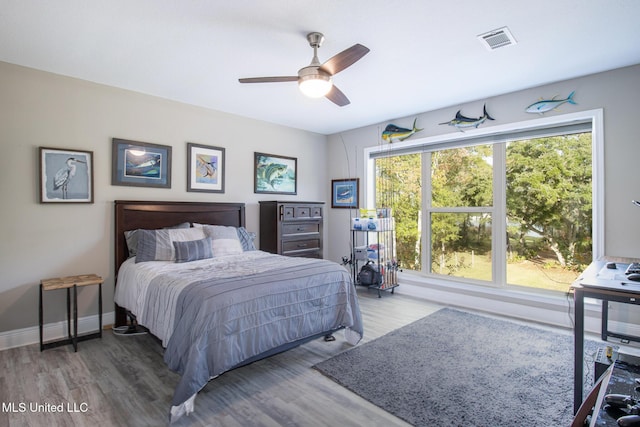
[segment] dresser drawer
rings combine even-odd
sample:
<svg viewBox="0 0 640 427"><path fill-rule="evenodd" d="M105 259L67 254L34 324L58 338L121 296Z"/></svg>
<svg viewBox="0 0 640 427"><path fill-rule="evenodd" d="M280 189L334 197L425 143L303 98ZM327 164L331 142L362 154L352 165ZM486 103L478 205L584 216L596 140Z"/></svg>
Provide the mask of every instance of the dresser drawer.
<svg viewBox="0 0 640 427"><path fill-rule="evenodd" d="M291 257L296 257L313 258L322 259L322 255L320 251L318 250L314 250L310 251L303 251L289 252L283 255Z"/></svg>
<svg viewBox="0 0 640 427"><path fill-rule="evenodd" d="M284 241L283 240L282 244L283 255L289 255L288 252L299 252L304 251L319 250L320 246L320 239L304 239L306 240Z"/></svg>
<svg viewBox="0 0 640 427"><path fill-rule="evenodd" d="M309 207L301 206L299 207L295 207L294 210L294 217L297 218L310 218L311 216L311 208Z"/></svg>
<svg viewBox="0 0 640 427"><path fill-rule="evenodd" d="M282 232L283 236L287 235L298 234L319 233L320 223L293 223L289 224L282 224Z"/></svg>
<svg viewBox="0 0 640 427"><path fill-rule="evenodd" d="M317 206L282 206L282 212L283 220L299 219L316 218L322 218L322 208Z"/></svg>
<svg viewBox="0 0 640 427"><path fill-rule="evenodd" d="M318 206L315 206L310 208L311 210L311 217L316 218L321 218L322 216L322 208Z"/></svg>

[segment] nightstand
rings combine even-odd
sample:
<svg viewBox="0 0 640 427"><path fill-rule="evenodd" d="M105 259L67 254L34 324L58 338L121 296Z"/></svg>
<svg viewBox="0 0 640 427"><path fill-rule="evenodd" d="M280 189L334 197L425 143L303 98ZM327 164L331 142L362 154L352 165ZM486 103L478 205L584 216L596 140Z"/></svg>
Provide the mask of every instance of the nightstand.
<svg viewBox="0 0 640 427"><path fill-rule="evenodd" d="M103 278L94 274L81 275L47 279L41 280L39 291L39 320L40 350L42 350L68 344L72 344L74 348L74 352L77 352L77 343L88 339L102 337L102 288ZM43 343L43 291L57 290L55 289L66 289L67 295L67 326L68 338L65 339ZM79 337L78 332L77 295L77 288L81 286L89 286L92 285L99 285L99 299L98 303L99 319L99 327L97 332L86 334ZM73 289L73 318L74 330L72 336L71 329L71 289Z"/></svg>

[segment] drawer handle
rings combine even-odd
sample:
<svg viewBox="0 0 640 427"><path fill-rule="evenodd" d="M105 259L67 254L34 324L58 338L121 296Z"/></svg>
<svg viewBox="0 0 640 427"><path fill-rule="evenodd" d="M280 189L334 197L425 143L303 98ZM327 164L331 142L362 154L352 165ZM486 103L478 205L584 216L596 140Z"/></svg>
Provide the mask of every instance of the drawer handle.
<svg viewBox="0 0 640 427"><path fill-rule="evenodd" d="M303 229L303 228L298 227L296 230L297 231L299 232L304 230Z"/></svg>
<svg viewBox="0 0 640 427"><path fill-rule="evenodd" d="M304 243L301 243L297 245L299 246L297 247L302 248L307 247L308 245Z"/></svg>

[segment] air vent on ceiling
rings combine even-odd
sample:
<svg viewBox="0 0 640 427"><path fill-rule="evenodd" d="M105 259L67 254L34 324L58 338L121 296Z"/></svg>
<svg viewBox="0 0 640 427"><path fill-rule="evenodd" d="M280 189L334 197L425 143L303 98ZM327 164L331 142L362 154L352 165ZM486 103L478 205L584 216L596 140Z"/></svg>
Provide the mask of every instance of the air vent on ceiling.
<svg viewBox="0 0 640 427"><path fill-rule="evenodd" d="M477 36L478 38L485 48L489 50L494 50L504 46L515 45L517 42L507 27L503 27Z"/></svg>

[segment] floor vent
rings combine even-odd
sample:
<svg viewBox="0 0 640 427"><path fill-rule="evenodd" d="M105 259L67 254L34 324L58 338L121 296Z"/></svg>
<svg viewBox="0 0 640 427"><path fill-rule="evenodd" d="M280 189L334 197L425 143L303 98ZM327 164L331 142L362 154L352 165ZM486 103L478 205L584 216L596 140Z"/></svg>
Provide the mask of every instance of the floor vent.
<svg viewBox="0 0 640 427"><path fill-rule="evenodd" d="M504 46L515 45L517 42L507 27L503 27L477 36L478 38L483 45L486 49L491 51Z"/></svg>

